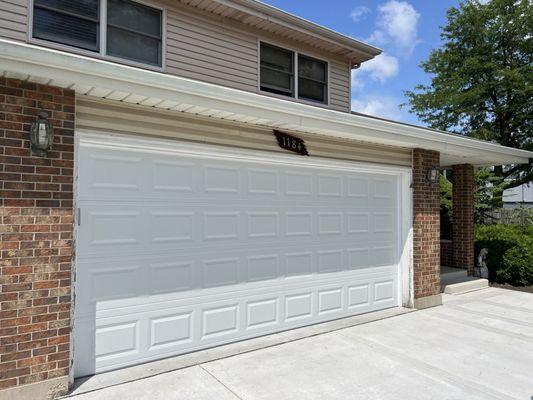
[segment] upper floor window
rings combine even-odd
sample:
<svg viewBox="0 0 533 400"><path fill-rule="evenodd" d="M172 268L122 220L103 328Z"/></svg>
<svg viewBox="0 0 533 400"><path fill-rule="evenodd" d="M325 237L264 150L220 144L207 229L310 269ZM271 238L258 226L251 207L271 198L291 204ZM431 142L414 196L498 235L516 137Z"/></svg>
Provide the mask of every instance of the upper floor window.
<svg viewBox="0 0 533 400"><path fill-rule="evenodd" d="M326 62L265 43L260 43L260 90L268 92L293 97L300 99L323 103L327 103L328 82L328 67ZM295 59L297 59L297 68L295 68Z"/></svg>
<svg viewBox="0 0 533 400"><path fill-rule="evenodd" d="M41 39L86 50L97 52L104 55L156 66L162 66L162 44L163 38L162 11L130 0L34 0L33 25L32 36L37 39Z"/></svg>
<svg viewBox="0 0 533 400"><path fill-rule="evenodd" d="M304 99L325 103L327 102L327 63L310 57L306 56L300 54L298 58L298 97Z"/></svg>
<svg viewBox="0 0 533 400"><path fill-rule="evenodd" d="M260 49L260 71L261 81L260 86L262 90L278 94L294 97L294 53L284 49L262 43Z"/></svg>

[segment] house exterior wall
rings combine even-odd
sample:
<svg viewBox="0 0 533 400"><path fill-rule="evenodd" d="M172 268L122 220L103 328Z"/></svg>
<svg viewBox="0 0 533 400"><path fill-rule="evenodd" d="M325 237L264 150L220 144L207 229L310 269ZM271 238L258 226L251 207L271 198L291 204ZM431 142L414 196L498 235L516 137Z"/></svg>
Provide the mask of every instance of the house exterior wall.
<svg viewBox="0 0 533 400"><path fill-rule="evenodd" d="M55 386L58 392L64 391L68 386L70 331L72 233L73 173L73 144L75 103L73 91L0 77L0 216L1 220L0 231L0 287L0 390L50 379L60 379L61 383ZM47 157L33 157L29 148L29 129L38 112L43 109L48 112L55 129L54 145Z"/></svg>
<svg viewBox="0 0 533 400"><path fill-rule="evenodd" d="M415 149L413 153L413 265L415 306L420 308L432 305L440 304L440 189L438 183L430 183L427 179L427 175L432 167L440 165L440 154L434 151Z"/></svg>
<svg viewBox="0 0 533 400"><path fill-rule="evenodd" d="M287 152L278 146L271 128L254 127L247 124L239 124L228 121L213 120L206 117L195 117L184 113L178 114L172 111L158 110L151 107L135 105L129 105L116 101L98 99L87 96L77 96L76 128L79 130L123 133L165 137L171 137L175 139L282 153ZM321 137L317 135L293 134L305 140L309 153L314 157L324 157L343 160L375 163L411 167L411 151L407 149L396 148L346 140Z"/></svg>
<svg viewBox="0 0 533 400"><path fill-rule="evenodd" d="M28 4L27 0L6 0L0 2L0 37L12 40L25 41L27 37L27 15L28 11L27 8Z"/></svg>
<svg viewBox="0 0 533 400"><path fill-rule="evenodd" d="M350 63L348 59L299 43L288 38L265 33L235 21L230 21L221 17L216 17L188 6L165 0L154 0L147 3L166 10L166 18L164 30L166 35L163 73L169 74L270 96L272 94L259 92L259 44L261 40L327 61L329 69L329 104L307 103L340 111L350 112ZM22 41L53 47L58 45L41 41L34 41L28 38L29 4L28 0L9 0L0 3L0 38ZM59 46L64 51L80 52L74 48ZM100 58L97 53L82 52L83 54ZM280 97L290 101L305 102L288 97Z"/></svg>

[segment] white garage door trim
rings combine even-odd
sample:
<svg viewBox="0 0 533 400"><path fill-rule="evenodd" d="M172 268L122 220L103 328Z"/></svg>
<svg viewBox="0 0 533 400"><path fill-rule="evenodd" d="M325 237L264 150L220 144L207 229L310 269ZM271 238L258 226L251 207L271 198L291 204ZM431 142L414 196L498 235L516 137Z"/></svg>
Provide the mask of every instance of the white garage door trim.
<svg viewBox="0 0 533 400"><path fill-rule="evenodd" d="M164 155L204 157L210 160L230 160L275 165L318 168L340 171L379 174L398 177L398 215L397 226L402 227L398 237L398 249L400 262L398 266L394 300L380 304L379 295L373 294L376 300L373 306L365 308L358 312L366 312L399 305L410 305L412 297L411 258L411 193L410 188L411 170L406 168L374 165L317 158L275 154L265 152L155 139L149 139L126 135L77 132L76 141L76 178L79 174L78 168L81 147L97 149L150 153ZM349 290L358 290L357 282L373 281L378 292L380 280L394 272L383 267L368 272L352 271L342 276L325 276L318 281L313 277L303 277L292 283L284 283L280 288L280 283L275 281L244 284L247 286L233 285L231 293L224 287L210 288L206 296L205 288L201 297L181 294L176 294L170 299L164 295L152 295L148 304L143 297L124 300L119 299L106 301L104 307L96 303L95 310L98 314L97 326L108 326L106 320L115 325L122 322L124 327L128 327L128 316L123 315L124 308L135 306L135 313L149 313L152 326L156 323L179 326L182 320L190 319L190 310L196 308L201 301L203 307L211 301L218 306L227 302L227 313L219 318L236 319L231 325L235 326L241 323L240 319L247 318L244 308L257 307L270 307L283 308L291 302L304 304L308 300L314 309L313 299L303 299L300 294L304 288L313 291L313 298L321 298L327 305L329 296L333 304ZM306 322L296 316L282 326L269 327L267 323L257 326L257 330L239 334L238 338L226 338L223 332L215 333L200 344L188 346L186 351L175 351L164 346L151 346L156 350L144 358L133 352L129 360L126 350L119 361L112 354L108 357L102 357L92 371L81 363L95 363L86 357L87 353L94 352L94 343L83 339L81 333L96 329L90 317L86 318L75 310L74 347L75 374L81 376L93 372L99 372L191 351L305 325L357 314L357 306L330 313L327 309L319 310L312 321ZM285 294L284 301L268 304L269 293L273 300L280 291ZM140 338L139 325L130 325L136 342ZM76 262L77 278L81 276L79 268L85 261L77 257ZM247 306L237 312L236 297ZM168 309L181 318L167 319ZM78 242L79 230L76 225L75 237ZM204 319L210 310L203 308ZM339 290L348 281L350 286ZM110 337L114 334L112 329L108 331ZM79 191L76 186L76 203ZM217 307L217 312L225 308ZM278 315L283 310L277 310Z"/></svg>

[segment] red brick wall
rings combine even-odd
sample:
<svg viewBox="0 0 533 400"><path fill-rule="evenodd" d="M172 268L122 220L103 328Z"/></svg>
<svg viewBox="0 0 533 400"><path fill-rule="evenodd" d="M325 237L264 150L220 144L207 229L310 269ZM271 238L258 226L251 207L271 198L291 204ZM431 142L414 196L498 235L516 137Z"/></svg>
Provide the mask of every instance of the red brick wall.
<svg viewBox="0 0 533 400"><path fill-rule="evenodd" d="M453 165L453 194L452 198L453 204L453 223L452 227L453 233L453 267L468 269L469 275L473 275L475 258L474 251L474 169L472 165L467 164Z"/></svg>
<svg viewBox="0 0 533 400"><path fill-rule="evenodd" d="M0 269L0 389L26 384L67 375L69 370L69 338L70 328L72 233L74 101L74 93L69 90L4 78L0 78L0 220L0 250L1 254ZM47 111L55 128L54 146L46 158L32 156L30 152L29 133L30 126L41 109Z"/></svg>
<svg viewBox="0 0 533 400"><path fill-rule="evenodd" d="M440 256L441 261L441 265L450 267L453 266L453 244L452 240L441 240L440 244L441 258Z"/></svg>
<svg viewBox="0 0 533 400"><path fill-rule="evenodd" d="M427 179L428 171L434 166L440 165L440 156L438 152L419 149L414 149L413 154L413 262L414 284L414 295L415 299L440 294L440 202L439 195L440 191L438 183L429 183Z"/></svg>

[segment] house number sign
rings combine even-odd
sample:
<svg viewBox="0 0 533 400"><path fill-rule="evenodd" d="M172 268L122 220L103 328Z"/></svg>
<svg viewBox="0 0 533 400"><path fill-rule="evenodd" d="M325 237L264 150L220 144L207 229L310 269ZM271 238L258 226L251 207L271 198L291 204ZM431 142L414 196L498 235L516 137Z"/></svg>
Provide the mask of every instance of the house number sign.
<svg viewBox="0 0 533 400"><path fill-rule="evenodd" d="M284 149L305 156L309 156L304 140L280 131L274 130L274 134L276 137L279 146Z"/></svg>

